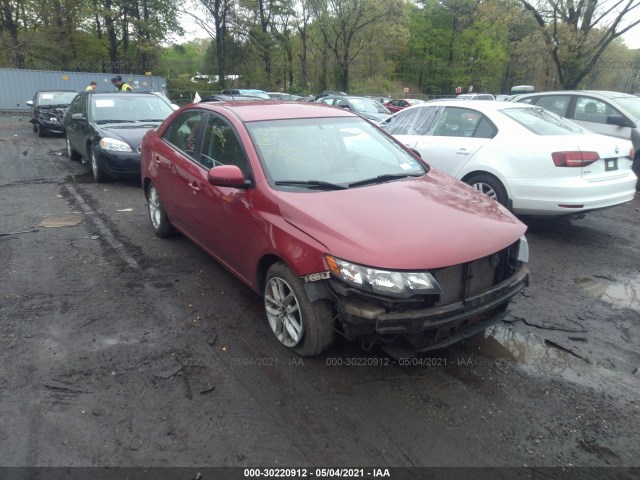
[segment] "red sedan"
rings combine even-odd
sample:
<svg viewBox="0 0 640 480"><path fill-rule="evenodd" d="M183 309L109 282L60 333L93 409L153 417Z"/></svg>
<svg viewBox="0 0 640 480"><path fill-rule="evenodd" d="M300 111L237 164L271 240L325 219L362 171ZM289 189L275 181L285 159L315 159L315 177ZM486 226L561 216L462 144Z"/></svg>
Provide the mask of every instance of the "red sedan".
<svg viewBox="0 0 640 480"><path fill-rule="evenodd" d="M148 202L151 224L158 237L169 236L175 229L187 236L263 297L266 316L273 334L282 344L303 356L317 355L330 346L337 332L351 340L362 339L366 346L401 339L415 350L422 351L456 342L489 326L503 314L511 297L528 283L526 227L499 204L461 182L436 171L381 130L353 113L320 105L302 103L218 102L189 105L171 115L158 129L147 132L142 144L142 185Z"/></svg>
<svg viewBox="0 0 640 480"><path fill-rule="evenodd" d="M405 108L425 102L424 100L416 99L394 99L383 104L388 109L393 113L397 112Z"/></svg>

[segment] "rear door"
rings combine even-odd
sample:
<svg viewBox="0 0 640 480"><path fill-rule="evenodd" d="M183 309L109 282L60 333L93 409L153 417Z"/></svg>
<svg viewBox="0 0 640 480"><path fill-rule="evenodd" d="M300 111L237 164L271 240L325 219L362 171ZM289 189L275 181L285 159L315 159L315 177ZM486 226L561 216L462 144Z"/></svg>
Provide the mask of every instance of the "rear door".
<svg viewBox="0 0 640 480"><path fill-rule="evenodd" d="M186 220L189 216L188 203L193 194L192 179L192 169L196 168L195 159L197 157L202 128L206 115L206 111L193 109L185 111L174 120L171 125L164 133L162 142L157 142L158 148L150 154L152 177L171 222L178 228L188 235L193 235L191 227Z"/></svg>

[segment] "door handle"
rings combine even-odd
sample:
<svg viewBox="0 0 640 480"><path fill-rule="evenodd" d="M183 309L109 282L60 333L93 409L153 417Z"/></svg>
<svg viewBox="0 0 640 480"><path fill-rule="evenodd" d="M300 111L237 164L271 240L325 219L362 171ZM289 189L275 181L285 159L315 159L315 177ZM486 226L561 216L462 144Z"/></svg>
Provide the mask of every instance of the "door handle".
<svg viewBox="0 0 640 480"><path fill-rule="evenodd" d="M194 193L194 194L200 192L201 190L201 188L194 182L193 182L189 184L190 187Z"/></svg>
<svg viewBox="0 0 640 480"><path fill-rule="evenodd" d="M158 155L154 155L153 157L153 161L157 164L160 164L160 157Z"/></svg>
<svg viewBox="0 0 640 480"><path fill-rule="evenodd" d="M468 155L469 153L466 148L461 148L456 151L456 154L461 155Z"/></svg>

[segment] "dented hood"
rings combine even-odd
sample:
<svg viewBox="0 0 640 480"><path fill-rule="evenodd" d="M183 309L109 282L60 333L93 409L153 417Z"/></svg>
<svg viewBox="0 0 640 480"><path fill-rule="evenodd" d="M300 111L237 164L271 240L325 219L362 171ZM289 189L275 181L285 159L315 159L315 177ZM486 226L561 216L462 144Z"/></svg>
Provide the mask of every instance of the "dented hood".
<svg viewBox="0 0 640 480"><path fill-rule="evenodd" d="M422 178L412 178L345 190L301 193L279 192L281 216L288 222L323 244L332 255L359 264L388 269L418 270L436 268L467 262L492 254L517 241L525 232L526 226L499 204L466 185L434 169Z"/></svg>

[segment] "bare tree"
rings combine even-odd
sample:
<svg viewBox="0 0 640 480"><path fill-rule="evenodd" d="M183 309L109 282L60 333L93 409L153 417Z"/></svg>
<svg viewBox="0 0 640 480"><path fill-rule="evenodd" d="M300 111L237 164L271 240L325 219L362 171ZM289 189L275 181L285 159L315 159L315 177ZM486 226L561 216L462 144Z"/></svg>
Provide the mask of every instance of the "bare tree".
<svg viewBox="0 0 640 480"><path fill-rule="evenodd" d="M209 23L208 18L203 18L196 12L184 12L192 17L197 24L215 41L216 61L219 87L222 89L226 87L226 67L227 63L226 54L226 41L229 29L230 18L236 4L236 0L196 0L196 3L200 5L213 20L213 24Z"/></svg>
<svg viewBox="0 0 640 480"><path fill-rule="evenodd" d="M541 0L534 2L519 0L525 8L532 14L541 30L548 51L555 65L560 83L564 89L575 89L590 71L611 42L639 24L640 18L632 14L640 5L640 0Z"/></svg>

